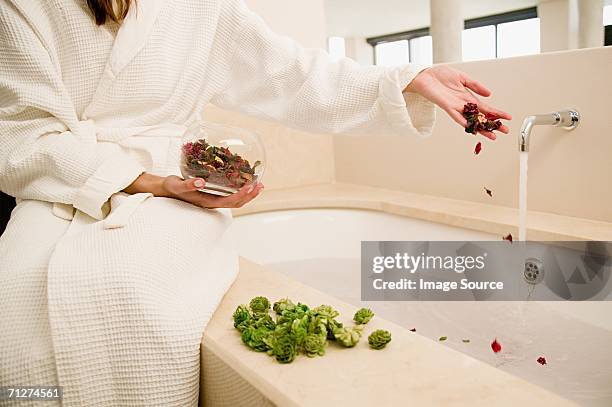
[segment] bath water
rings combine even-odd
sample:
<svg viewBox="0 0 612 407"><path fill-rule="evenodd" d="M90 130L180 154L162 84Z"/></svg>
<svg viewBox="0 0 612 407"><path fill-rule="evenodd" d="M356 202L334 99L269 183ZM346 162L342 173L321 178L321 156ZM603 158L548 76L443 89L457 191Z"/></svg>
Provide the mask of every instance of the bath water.
<svg viewBox="0 0 612 407"><path fill-rule="evenodd" d="M518 241L526 241L526 228L527 206L527 182L528 160L528 152L519 152L520 167L519 188L519 232Z"/></svg>

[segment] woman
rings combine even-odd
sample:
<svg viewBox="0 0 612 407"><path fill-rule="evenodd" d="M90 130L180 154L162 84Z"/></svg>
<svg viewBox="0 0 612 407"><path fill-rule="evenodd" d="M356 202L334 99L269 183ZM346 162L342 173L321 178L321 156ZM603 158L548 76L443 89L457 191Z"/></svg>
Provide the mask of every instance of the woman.
<svg viewBox="0 0 612 407"><path fill-rule="evenodd" d="M244 188L231 197L216 197L198 192L204 181L179 179L176 158L182 133L199 118L207 102L314 132L363 133L375 128L403 134L429 135L433 126L435 103L462 126L466 125L461 113L465 102L476 102L492 118L510 119L509 115L478 101L470 91L486 97L490 93L484 86L447 66L422 70L411 65L392 69L359 66L347 59L331 63L324 52L304 49L288 39L274 34L239 0L87 0L4 0L0 2L0 189L19 200L0 245L0 385L63 385L65 405L122 405L127 404L194 405L198 398L199 342L204 326L237 273L236 256L217 241L230 220L229 209L205 210L201 208L238 208L256 197L264 186Z"/></svg>

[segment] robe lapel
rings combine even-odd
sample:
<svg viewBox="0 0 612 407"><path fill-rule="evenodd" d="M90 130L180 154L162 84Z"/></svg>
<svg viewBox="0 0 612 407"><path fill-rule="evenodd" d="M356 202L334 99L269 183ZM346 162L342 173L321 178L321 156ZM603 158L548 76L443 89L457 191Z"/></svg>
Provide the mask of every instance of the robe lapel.
<svg viewBox="0 0 612 407"><path fill-rule="evenodd" d="M145 45L151 33L158 15L162 7L165 3L165 0L139 0L132 3L127 15L117 33L111 52L108 63L110 70L114 76L118 75L138 53Z"/></svg>
<svg viewBox="0 0 612 407"><path fill-rule="evenodd" d="M139 0L133 2L126 17L118 30L114 41L102 75L95 91L89 104L84 110L81 116L81 120L87 120L95 115L97 103L104 98L107 90L113 83L118 74L127 66L145 45L151 34L158 15L167 0Z"/></svg>

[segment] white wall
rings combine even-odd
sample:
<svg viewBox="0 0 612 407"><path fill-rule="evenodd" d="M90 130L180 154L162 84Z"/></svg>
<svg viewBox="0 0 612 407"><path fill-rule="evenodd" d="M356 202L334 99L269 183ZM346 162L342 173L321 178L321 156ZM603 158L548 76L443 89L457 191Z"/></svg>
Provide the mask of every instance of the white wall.
<svg viewBox="0 0 612 407"><path fill-rule="evenodd" d="M538 7L538 13L541 25L541 48L542 52L602 46L604 36L603 23L603 0L540 0Z"/></svg>
<svg viewBox="0 0 612 407"><path fill-rule="evenodd" d="M326 48L326 38L325 13L324 0L245 0L248 6L262 17L274 31L291 37L299 42L305 47L322 48Z"/></svg>

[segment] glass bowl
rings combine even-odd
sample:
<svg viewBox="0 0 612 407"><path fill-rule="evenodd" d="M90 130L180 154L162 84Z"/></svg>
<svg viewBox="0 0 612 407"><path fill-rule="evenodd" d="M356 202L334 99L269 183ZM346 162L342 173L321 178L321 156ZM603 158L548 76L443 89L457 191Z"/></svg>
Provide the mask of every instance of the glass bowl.
<svg viewBox="0 0 612 407"><path fill-rule="evenodd" d="M225 125L209 123L201 123L188 129L183 137L181 151L180 169L184 179L201 178L206 181L205 186L199 191L222 196L228 196L236 192L243 186L260 182L263 176L265 167L265 150L261 141L256 133L243 129Z"/></svg>

